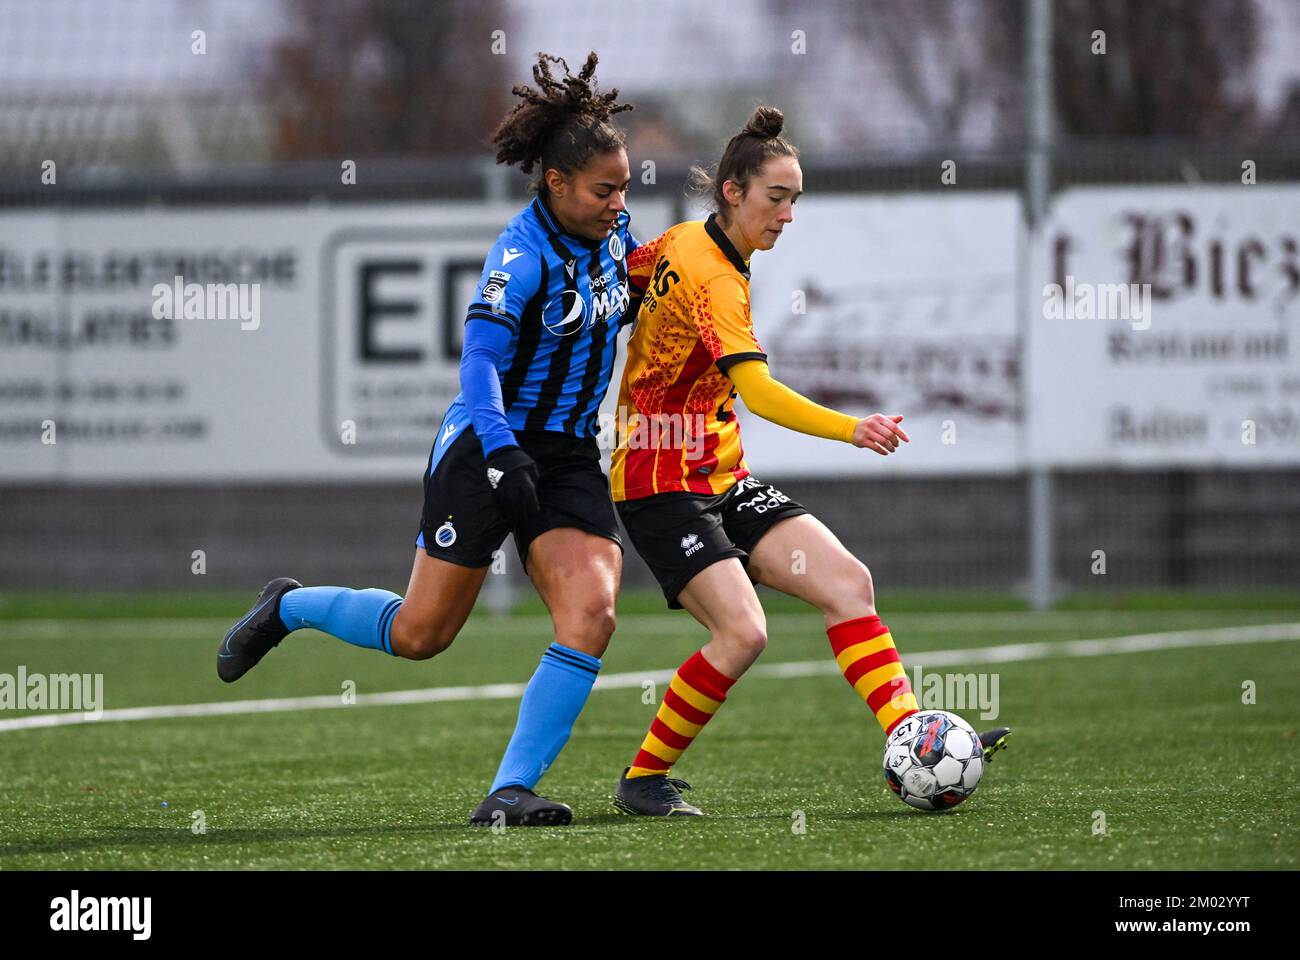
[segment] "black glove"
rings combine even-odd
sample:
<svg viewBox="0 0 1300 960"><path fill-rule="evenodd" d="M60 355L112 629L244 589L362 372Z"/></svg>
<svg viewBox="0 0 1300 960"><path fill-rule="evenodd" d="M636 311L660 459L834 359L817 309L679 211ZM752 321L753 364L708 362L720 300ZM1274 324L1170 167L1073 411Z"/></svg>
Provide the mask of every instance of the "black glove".
<svg viewBox="0 0 1300 960"><path fill-rule="evenodd" d="M496 450L486 458L487 476L500 510L517 525L541 511L536 488L540 477L539 468L533 459L518 446L508 446Z"/></svg>

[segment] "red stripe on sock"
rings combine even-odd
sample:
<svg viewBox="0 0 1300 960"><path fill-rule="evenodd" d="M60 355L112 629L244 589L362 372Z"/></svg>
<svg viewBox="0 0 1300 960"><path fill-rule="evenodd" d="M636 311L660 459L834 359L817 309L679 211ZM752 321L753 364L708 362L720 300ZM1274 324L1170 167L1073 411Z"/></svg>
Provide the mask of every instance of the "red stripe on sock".
<svg viewBox="0 0 1300 960"><path fill-rule="evenodd" d="M676 749L685 750L691 743L693 738L677 733L656 717L651 724L650 731L666 745Z"/></svg>
<svg viewBox="0 0 1300 960"><path fill-rule="evenodd" d="M706 724L712 716L697 709L680 697L676 692L669 688L665 693L663 702L670 707L684 719L698 725Z"/></svg>
<svg viewBox="0 0 1300 960"><path fill-rule="evenodd" d="M722 674L705 659L701 652L697 651L678 669L678 675L693 688L708 697L719 702L725 701L727 692L736 680Z"/></svg>
<svg viewBox="0 0 1300 960"><path fill-rule="evenodd" d="M843 622L830 627L827 631L832 647L833 653L836 657L849 647L873 638L888 632L888 628L882 624L879 615L873 615Z"/></svg>
<svg viewBox="0 0 1300 960"><path fill-rule="evenodd" d="M893 680L882 684L868 694L867 701L868 707L875 715L896 696L901 698L912 691L905 674Z"/></svg>
<svg viewBox="0 0 1300 960"><path fill-rule="evenodd" d="M632 765L639 768L666 771L670 769L671 765L670 763L650 753L643 749L640 749Z"/></svg>
<svg viewBox="0 0 1300 960"><path fill-rule="evenodd" d="M896 648L891 648L863 657L852 663L844 670L844 675L851 686L855 686L860 678L875 669L893 662L902 662Z"/></svg>

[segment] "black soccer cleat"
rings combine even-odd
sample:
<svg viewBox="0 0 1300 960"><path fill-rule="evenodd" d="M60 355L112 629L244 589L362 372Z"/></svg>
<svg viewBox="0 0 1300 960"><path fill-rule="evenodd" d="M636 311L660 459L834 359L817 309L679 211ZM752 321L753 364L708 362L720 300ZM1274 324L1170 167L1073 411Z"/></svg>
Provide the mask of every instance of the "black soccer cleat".
<svg viewBox="0 0 1300 960"><path fill-rule="evenodd" d="M218 651L217 670L220 679L228 683L236 681L260 661L271 648L279 644L289 632L279 614L279 602L285 593L302 586L299 582L290 578L278 578L271 581L263 588L251 610L227 632Z"/></svg>
<svg viewBox="0 0 1300 960"><path fill-rule="evenodd" d="M705 816L701 810L683 800L679 790L692 788L687 782L661 774L643 776L629 779L626 774L630 768L625 768L612 803L618 810L626 814L652 816Z"/></svg>
<svg viewBox="0 0 1300 960"><path fill-rule="evenodd" d="M998 727L986 732L978 734L983 748L984 762L991 763L997 751L1005 749L1007 738L1012 731L1007 727Z"/></svg>
<svg viewBox="0 0 1300 960"><path fill-rule="evenodd" d="M537 795L527 788L517 785L504 787L485 798L473 812L469 823L474 826L559 826L571 824L573 812L569 806Z"/></svg>

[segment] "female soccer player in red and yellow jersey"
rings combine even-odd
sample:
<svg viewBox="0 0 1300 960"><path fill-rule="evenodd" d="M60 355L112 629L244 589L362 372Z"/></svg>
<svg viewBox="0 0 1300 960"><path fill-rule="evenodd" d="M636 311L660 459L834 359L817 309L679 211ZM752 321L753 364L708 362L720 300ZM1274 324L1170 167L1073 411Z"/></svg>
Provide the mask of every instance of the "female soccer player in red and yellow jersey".
<svg viewBox="0 0 1300 960"><path fill-rule="evenodd" d="M704 222L681 223L628 256L629 279L645 290L621 383L618 445L609 470L613 497L634 546L660 582L670 607L688 609L710 632L710 641L678 669L639 751L620 781L614 804L624 812L648 815L701 815L677 790L687 785L666 775L725 700L729 689L759 656L767 644L765 616L751 580L813 603L823 614L833 652L844 674L887 733L918 708L889 630L878 616L870 573L823 524L786 495L749 474L733 404L738 394L750 411L787 428L889 455L908 439L898 415L875 414L863 419L822 407L774 380L751 324L748 263L755 250L771 250L793 218L793 208L803 189L797 149L781 135L784 115L773 107L758 107L744 130L730 140L713 179L697 169L694 176L710 188L716 212ZM981 735L987 750L997 749L1008 729Z"/></svg>

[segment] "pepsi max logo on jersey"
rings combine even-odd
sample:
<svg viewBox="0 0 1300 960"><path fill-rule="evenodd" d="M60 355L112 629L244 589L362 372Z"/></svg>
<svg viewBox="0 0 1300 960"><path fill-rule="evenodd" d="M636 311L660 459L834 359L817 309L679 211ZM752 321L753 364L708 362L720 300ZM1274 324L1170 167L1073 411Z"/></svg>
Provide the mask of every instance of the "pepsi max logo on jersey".
<svg viewBox="0 0 1300 960"><path fill-rule="evenodd" d="M585 309L585 303L581 294L575 290L566 290L549 302L543 312L543 324L548 331L556 336L562 337L571 335L582 329Z"/></svg>
<svg viewBox="0 0 1300 960"><path fill-rule="evenodd" d="M630 296L628 291L622 283L614 283L612 287L599 293L593 293L592 300L593 324L603 320L609 322L621 316L629 302Z"/></svg>
<svg viewBox="0 0 1300 960"><path fill-rule="evenodd" d="M611 257L616 261L623 260L625 252L623 242L616 232L610 235L608 245L608 249Z"/></svg>

